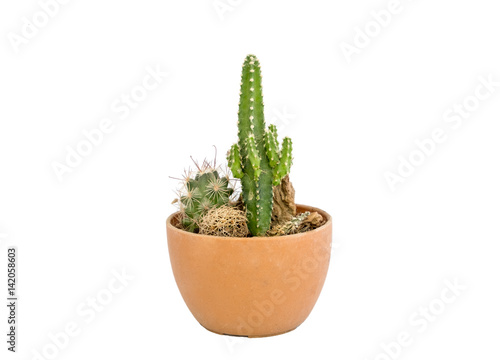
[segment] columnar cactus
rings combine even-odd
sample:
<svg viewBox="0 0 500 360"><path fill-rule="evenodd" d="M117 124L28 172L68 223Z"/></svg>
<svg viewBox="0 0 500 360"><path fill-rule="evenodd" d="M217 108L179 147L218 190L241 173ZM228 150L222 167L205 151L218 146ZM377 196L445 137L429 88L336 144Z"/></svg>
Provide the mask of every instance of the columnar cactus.
<svg viewBox="0 0 500 360"><path fill-rule="evenodd" d="M184 182L184 188L181 193L180 200L181 205L180 209L183 216L181 220L184 229L193 232L198 231L198 223L202 215L206 214L210 209L224 205L229 203L229 198L232 194L234 190L230 187L228 178L219 176L218 170L211 168L205 168L195 174L194 178L187 176Z"/></svg>
<svg viewBox="0 0 500 360"><path fill-rule="evenodd" d="M238 143L233 145L228 153L228 163L234 177L241 179L243 199L246 207L248 227L252 235L257 236L265 235L270 226L273 203L273 185L279 185L282 178L289 173L292 161L292 143L290 138L284 137L281 150L278 143L276 126L271 125L266 129L263 110L262 80L259 60L253 55L248 55L243 65L238 118Z"/></svg>

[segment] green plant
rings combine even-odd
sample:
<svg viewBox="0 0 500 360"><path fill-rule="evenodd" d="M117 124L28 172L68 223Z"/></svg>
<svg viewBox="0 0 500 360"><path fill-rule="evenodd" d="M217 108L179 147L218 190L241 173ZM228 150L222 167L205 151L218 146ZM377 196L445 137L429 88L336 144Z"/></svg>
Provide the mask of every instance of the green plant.
<svg viewBox="0 0 500 360"><path fill-rule="evenodd" d="M278 143L276 126L271 125L266 129L263 110L262 79L259 61L254 55L248 55L244 61L241 79L241 86L238 116L238 142L232 146L228 153L228 163L234 177L241 179L243 199L246 208L248 227L253 236L264 236L270 227L273 202L273 185L279 185L282 178L289 173L292 162L292 143L290 138L284 137L281 150Z"/></svg>
<svg viewBox="0 0 500 360"><path fill-rule="evenodd" d="M230 186L228 176L220 176L218 169L217 169L206 162L196 173L186 175L183 181L183 187L180 193L180 211L182 215L181 223L184 229L191 232L197 232L199 228L199 221L210 209L229 204L229 199L234 190Z"/></svg>

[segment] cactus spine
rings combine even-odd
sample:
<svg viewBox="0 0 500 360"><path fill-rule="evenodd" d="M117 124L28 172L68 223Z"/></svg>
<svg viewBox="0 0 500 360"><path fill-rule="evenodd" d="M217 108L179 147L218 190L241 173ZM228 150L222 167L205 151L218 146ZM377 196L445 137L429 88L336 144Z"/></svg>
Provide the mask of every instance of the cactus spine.
<svg viewBox="0 0 500 360"><path fill-rule="evenodd" d="M238 116L238 143L233 145L228 153L228 163L234 176L241 179L243 199L246 207L248 228L253 236L264 236L270 227L273 202L273 185L279 185L281 179L289 173L292 161L292 143L290 138L284 138L281 151L278 143L276 126L271 125L266 129L263 110L262 80L259 60L253 55L248 55L243 65Z"/></svg>

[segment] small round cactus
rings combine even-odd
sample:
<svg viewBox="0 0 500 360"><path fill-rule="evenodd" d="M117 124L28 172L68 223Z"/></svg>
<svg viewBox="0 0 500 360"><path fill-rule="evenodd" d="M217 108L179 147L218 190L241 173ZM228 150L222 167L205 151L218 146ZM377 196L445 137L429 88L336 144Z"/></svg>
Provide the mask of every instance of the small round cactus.
<svg viewBox="0 0 500 360"><path fill-rule="evenodd" d="M201 170L200 167L197 172L187 174L184 179L182 188L179 192L180 211L182 215L181 222L184 229L191 232L197 232L199 228L198 224L203 216L210 210L214 208L229 204L229 200L234 191L230 185L228 176L221 176L218 169L206 163Z"/></svg>

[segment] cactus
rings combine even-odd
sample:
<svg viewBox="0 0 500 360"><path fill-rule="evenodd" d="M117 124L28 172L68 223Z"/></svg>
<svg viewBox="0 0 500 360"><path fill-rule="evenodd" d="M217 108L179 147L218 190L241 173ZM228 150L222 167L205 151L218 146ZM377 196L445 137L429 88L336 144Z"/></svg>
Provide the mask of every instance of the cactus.
<svg viewBox="0 0 500 360"><path fill-rule="evenodd" d="M290 138L284 137L281 150L278 143L276 126L271 125L266 129L263 111L262 79L260 65L256 57L248 54L243 65L238 116L238 142L232 146L228 153L228 163L234 177L241 179L243 199L246 208L248 228L253 236L264 236L270 227L273 202L273 185L279 185L282 178L289 173L292 161L292 143Z"/></svg>
<svg viewBox="0 0 500 360"><path fill-rule="evenodd" d="M202 216L206 214L212 208L228 204L230 196L232 195L234 190L230 186L228 176L221 177L217 169L206 164L205 166L197 172L192 175L190 174L186 175L183 181L183 188L180 194L180 210L182 214L181 224L185 230L192 232L197 232L199 228L198 224Z"/></svg>

